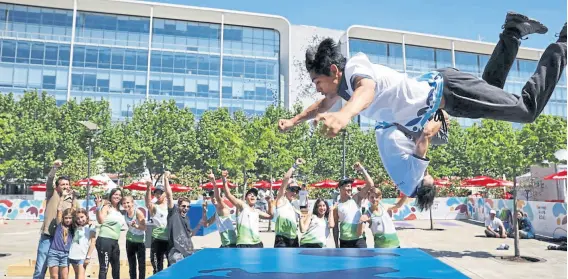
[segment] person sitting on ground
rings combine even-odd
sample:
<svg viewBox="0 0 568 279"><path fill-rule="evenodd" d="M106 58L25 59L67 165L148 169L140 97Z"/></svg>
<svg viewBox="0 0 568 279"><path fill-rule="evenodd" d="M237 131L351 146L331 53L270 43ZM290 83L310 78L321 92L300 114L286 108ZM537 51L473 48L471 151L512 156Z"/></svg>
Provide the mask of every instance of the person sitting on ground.
<svg viewBox="0 0 568 279"><path fill-rule="evenodd" d="M522 211L518 211L517 214L517 223L519 230L519 238L524 239L531 239L535 238L534 229L531 222L530 221L525 215ZM508 237L513 238L514 238L514 227L513 227L509 229L508 233Z"/></svg>
<svg viewBox="0 0 568 279"><path fill-rule="evenodd" d="M485 230L485 234L487 237L502 238L506 238L505 230L504 227L503 223L500 219L496 217L496 211L491 209L490 214L490 219L486 220L485 224L486 228Z"/></svg>

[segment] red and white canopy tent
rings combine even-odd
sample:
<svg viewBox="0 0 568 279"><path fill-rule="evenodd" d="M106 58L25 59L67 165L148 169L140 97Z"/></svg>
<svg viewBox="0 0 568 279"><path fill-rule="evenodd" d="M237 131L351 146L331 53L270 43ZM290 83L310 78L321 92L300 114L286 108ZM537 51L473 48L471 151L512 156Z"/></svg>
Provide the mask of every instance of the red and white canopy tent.
<svg viewBox="0 0 568 279"><path fill-rule="evenodd" d="M564 170L557 173L546 176L542 179L547 180L566 180L567 178L567 170Z"/></svg>
<svg viewBox="0 0 568 279"><path fill-rule="evenodd" d="M310 185L311 187L320 188L332 189L337 188L339 183L335 181L327 179Z"/></svg>
<svg viewBox="0 0 568 279"><path fill-rule="evenodd" d="M34 192L46 192L46 184L44 183L40 184L38 184L30 186L30 190Z"/></svg>
<svg viewBox="0 0 568 279"><path fill-rule="evenodd" d="M202 187L204 189L209 190L213 190L214 186L211 182L208 182L201 185L199 186ZM215 183L219 188L223 187L223 184L221 179L219 179L215 181L217 183ZM233 188L237 187L237 186L229 181L227 181L228 186L229 188Z"/></svg>

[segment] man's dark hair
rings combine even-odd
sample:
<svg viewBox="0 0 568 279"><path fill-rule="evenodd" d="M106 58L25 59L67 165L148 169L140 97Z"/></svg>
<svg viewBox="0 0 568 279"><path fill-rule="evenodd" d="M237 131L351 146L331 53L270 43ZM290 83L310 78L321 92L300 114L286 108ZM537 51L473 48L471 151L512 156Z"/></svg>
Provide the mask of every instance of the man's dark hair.
<svg viewBox="0 0 568 279"><path fill-rule="evenodd" d="M318 45L317 50L314 45L306 50L306 58L305 62L307 71L312 72L316 74L329 76L331 75L330 68L332 64L336 65L340 71L344 70L346 62L346 58L341 54L340 44L336 44L334 40L330 38L326 38Z"/></svg>
<svg viewBox="0 0 568 279"><path fill-rule="evenodd" d="M338 186L340 188L344 186L344 185L351 184L355 181L354 180L353 178L344 178L339 181Z"/></svg>
<svg viewBox="0 0 568 279"><path fill-rule="evenodd" d="M56 181L56 183L55 181L56 186L59 186L60 181L62 180L66 180L70 182L71 181L69 177L67 176L59 176Z"/></svg>
<svg viewBox="0 0 568 279"><path fill-rule="evenodd" d="M330 209L329 205L327 201L321 198L318 198L314 204L312 212L313 217L318 215L318 207L321 202L324 202L326 207L326 211L324 214L324 218L329 218L330 210Z"/></svg>
<svg viewBox="0 0 568 279"><path fill-rule="evenodd" d="M179 197L177 201L178 203L178 205L180 205L184 202L186 202L190 203L190 200L188 198L184 197Z"/></svg>
<svg viewBox="0 0 568 279"><path fill-rule="evenodd" d="M417 189L416 198L416 205L417 207L420 211L429 210L433 204L434 199L436 195L436 188L434 184L427 184L423 181L421 186Z"/></svg>

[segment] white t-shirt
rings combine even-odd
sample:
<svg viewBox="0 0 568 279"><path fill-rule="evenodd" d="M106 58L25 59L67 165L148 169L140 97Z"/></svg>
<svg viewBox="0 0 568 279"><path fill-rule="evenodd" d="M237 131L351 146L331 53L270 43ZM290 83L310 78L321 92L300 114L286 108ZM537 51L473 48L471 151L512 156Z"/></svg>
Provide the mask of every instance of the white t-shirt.
<svg viewBox="0 0 568 279"><path fill-rule="evenodd" d="M504 225L503 224L501 220L499 218L495 217L492 221L489 217L485 222L485 226L487 227L489 226L495 231L499 230L500 226Z"/></svg>
<svg viewBox="0 0 568 279"><path fill-rule="evenodd" d="M442 81L441 75L432 73L423 76L419 78L410 78L405 74L392 69L385 66L371 63L366 55L362 53L358 53L352 57L347 61L338 93L341 97L347 100L352 96L354 90L355 82L357 77L365 77L374 80L376 84L374 99L367 109L364 110L359 114L379 122L380 126L387 126L393 123L398 123L404 126L411 131L419 131L438 108L440 103L443 86L440 86Z"/></svg>
<svg viewBox="0 0 568 279"><path fill-rule="evenodd" d="M376 141L382 161L384 167L387 172L399 190L409 197L413 196L417 188L424 177L424 173L428 166L430 160L414 155L415 143L410 139L406 137L404 133L395 126L388 127L390 128L376 130Z"/></svg>
<svg viewBox="0 0 568 279"><path fill-rule="evenodd" d="M96 235L96 230L94 226L87 225L77 229L74 234L73 241L70 248L68 258L75 260L84 260L87 255L90 242L91 235Z"/></svg>
<svg viewBox="0 0 568 279"><path fill-rule="evenodd" d="M302 206L307 206L308 191L306 190L300 190L299 193L299 205Z"/></svg>

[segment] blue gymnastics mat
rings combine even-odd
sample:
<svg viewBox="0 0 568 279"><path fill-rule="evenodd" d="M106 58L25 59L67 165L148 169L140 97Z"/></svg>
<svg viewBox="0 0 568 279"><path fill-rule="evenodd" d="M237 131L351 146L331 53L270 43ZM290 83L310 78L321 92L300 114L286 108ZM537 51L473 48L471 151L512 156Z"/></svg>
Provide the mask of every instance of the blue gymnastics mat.
<svg viewBox="0 0 568 279"><path fill-rule="evenodd" d="M201 250L151 277L152 279L179 278L197 278L201 279L228 278L251 279L307 279L390 278L394 279L409 278L419 278L430 279L447 278L455 279L468 278L463 274L419 249L340 249L331 248L327 249L287 248L283 249L265 248L253 248L231 249L211 248Z"/></svg>

